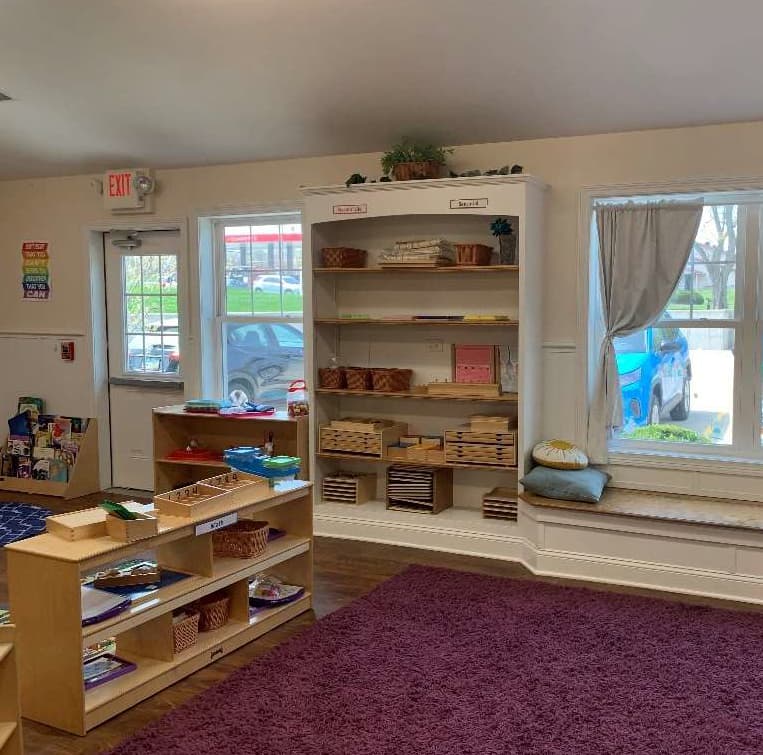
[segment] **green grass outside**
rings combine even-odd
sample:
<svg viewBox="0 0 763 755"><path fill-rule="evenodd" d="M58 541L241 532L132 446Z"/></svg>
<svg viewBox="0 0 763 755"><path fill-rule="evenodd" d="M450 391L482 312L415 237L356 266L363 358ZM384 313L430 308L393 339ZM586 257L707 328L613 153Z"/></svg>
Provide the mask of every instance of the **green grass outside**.
<svg viewBox="0 0 763 755"><path fill-rule="evenodd" d="M713 292L712 288L704 288L700 289L695 289L695 292L701 295L704 300L704 304L695 304L693 307L694 311L700 311L704 309L713 309ZM735 305L735 288L730 287L727 291L727 309L733 310ZM676 303L672 301L668 304L667 310L677 310L688 311L691 306L687 303Z"/></svg>
<svg viewBox="0 0 763 755"><path fill-rule="evenodd" d="M161 289L157 287L146 287L142 290L150 296L143 299L144 315L158 315L161 311L166 315L177 315L178 310L177 299L177 289L169 286ZM252 315L252 296L249 289L234 289L227 290L227 314ZM281 314L281 298L278 293L254 293L254 314ZM301 314L303 305L303 296L294 294L284 294L283 299L285 313ZM139 314L141 300L138 296L128 299L127 305L128 313L134 315ZM159 294L160 290L163 296L161 304Z"/></svg>

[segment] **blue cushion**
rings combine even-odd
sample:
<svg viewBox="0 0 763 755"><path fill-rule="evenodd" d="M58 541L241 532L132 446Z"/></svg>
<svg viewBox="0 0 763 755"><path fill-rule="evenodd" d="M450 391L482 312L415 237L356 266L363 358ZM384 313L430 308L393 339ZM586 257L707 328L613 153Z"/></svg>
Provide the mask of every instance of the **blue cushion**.
<svg viewBox="0 0 763 755"><path fill-rule="evenodd" d="M592 467L578 470L566 470L550 468L542 466L536 466L520 481L526 490L544 497L567 500L597 503L600 499L604 488L611 478L609 474Z"/></svg>

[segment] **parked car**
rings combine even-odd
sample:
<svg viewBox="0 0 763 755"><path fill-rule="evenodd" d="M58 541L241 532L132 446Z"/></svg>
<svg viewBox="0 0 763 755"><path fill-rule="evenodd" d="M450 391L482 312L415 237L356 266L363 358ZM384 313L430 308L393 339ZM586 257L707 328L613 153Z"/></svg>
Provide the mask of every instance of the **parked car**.
<svg viewBox="0 0 763 755"><path fill-rule="evenodd" d="M243 390L250 399L263 403L285 404L288 383L304 377L304 343L302 330L289 323L258 323L248 325L228 326L226 340L227 393L237 389Z"/></svg>
<svg viewBox="0 0 763 755"><path fill-rule="evenodd" d="M623 402L623 420L625 426L636 425L659 424L664 415L675 421L687 420L690 412L692 374L688 341L680 328L669 326L649 328L615 340L616 357Z"/></svg>
<svg viewBox="0 0 763 755"><path fill-rule="evenodd" d="M276 275L262 275L256 277L253 281L253 288L256 293L280 293L282 286L284 294L293 294L302 295L302 286L300 282L295 280L290 276L281 277Z"/></svg>
<svg viewBox="0 0 763 755"><path fill-rule="evenodd" d="M150 330L144 336L138 335L131 336L128 342L127 357L127 370L137 372L179 373L180 360L179 345L179 327L177 318L165 318L162 322L154 326L149 326Z"/></svg>

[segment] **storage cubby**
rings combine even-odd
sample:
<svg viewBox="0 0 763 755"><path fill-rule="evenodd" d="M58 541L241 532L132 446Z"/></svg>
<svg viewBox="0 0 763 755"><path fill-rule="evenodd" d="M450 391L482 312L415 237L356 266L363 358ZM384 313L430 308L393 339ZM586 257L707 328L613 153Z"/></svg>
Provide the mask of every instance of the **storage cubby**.
<svg viewBox="0 0 763 755"><path fill-rule="evenodd" d="M289 418L284 411L265 417L241 417L185 412L183 406L170 406L153 409L154 460L154 490L158 492L169 491L230 471L230 467L222 461L222 454L226 449L236 446L262 446L269 435L273 435L276 454L296 456L302 459L300 479L309 479L308 417ZM172 453L186 448L192 439L200 446L216 455L215 459L185 459L171 458Z"/></svg>
<svg viewBox="0 0 763 755"><path fill-rule="evenodd" d="M514 489L529 463L531 447L540 439L540 392L542 384L541 289L543 257L542 220L545 185L531 176L517 175L416 181L305 189L305 259L311 267L305 309L305 330L309 346L306 360L315 427L310 461L316 484L316 528L320 534L480 553L481 543L511 536L516 522L482 517L482 496L493 488ZM442 238L454 244L483 244L495 249L488 265L384 266L382 255L399 241ZM367 417L405 424L407 436L442 436L444 446L429 453L422 448L408 455L384 439L374 444L329 430L333 419ZM392 367L412 370L411 387L399 392L320 385L318 369L334 365L349 367ZM388 505L387 476L391 464L413 468L423 464L437 470L438 488L449 486L448 495L439 501ZM502 360L496 375L500 388L449 386L454 377L453 351L456 345L497 346ZM349 508L332 495L320 498L325 482L341 471L378 475L376 497ZM508 217L517 239L518 265L500 265L498 239L491 234L491 223L498 217ZM364 268L328 268L323 265L322 247L349 247L367 250L367 262ZM508 417L511 432L472 434L467 427L471 415ZM422 524L419 512L436 513Z"/></svg>
<svg viewBox="0 0 763 755"><path fill-rule="evenodd" d="M0 625L0 755L23 755L21 720L19 705L19 696L17 678L16 627L12 625Z"/></svg>
<svg viewBox="0 0 763 755"><path fill-rule="evenodd" d="M253 485L254 494L246 500L235 488L204 512L184 517L159 515L159 533L136 543L123 543L101 536L71 541L48 533L12 544L7 549L10 602L19 628L19 644L25 660L20 676L22 713L27 717L80 735L109 718L304 611L312 606L312 502L309 482L295 481L278 484L273 490L267 485ZM188 577L168 583L137 599L121 613L82 627L79 586L83 577L131 559L154 560L166 569L186 573ZM211 533L240 517L266 521L286 534L268 542L264 552L255 558L214 557ZM195 643L179 652L174 651L172 613L219 593L231 600L227 623L200 635ZM291 583L305 586L305 593L293 602L249 614L248 581L260 572L284 575ZM82 674L83 649L115 637L117 657L136 666L127 673L85 690Z"/></svg>

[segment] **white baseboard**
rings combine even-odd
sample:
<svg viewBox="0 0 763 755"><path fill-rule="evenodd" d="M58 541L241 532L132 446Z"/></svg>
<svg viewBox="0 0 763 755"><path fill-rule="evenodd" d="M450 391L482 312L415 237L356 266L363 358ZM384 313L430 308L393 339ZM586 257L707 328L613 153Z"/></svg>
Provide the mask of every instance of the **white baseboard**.
<svg viewBox="0 0 763 755"><path fill-rule="evenodd" d="M763 604L763 540L758 533L737 531L727 528L644 521L635 526L632 517L626 524L621 517L596 514L576 516L575 512L560 512L532 507L522 502L518 524L504 523L506 532L478 531L476 522L473 529L437 526L427 515L412 515L401 521L385 520L383 514L360 516L351 509L345 514L323 513L318 506L315 518L315 535L401 546L517 562L536 575L596 582L735 601ZM581 553L580 543L588 547ZM623 554L611 552L622 548Z"/></svg>

